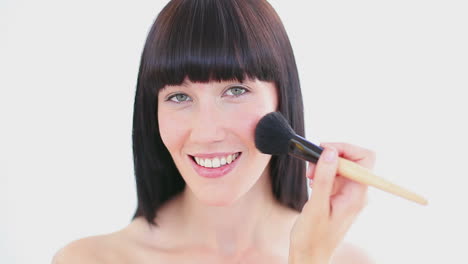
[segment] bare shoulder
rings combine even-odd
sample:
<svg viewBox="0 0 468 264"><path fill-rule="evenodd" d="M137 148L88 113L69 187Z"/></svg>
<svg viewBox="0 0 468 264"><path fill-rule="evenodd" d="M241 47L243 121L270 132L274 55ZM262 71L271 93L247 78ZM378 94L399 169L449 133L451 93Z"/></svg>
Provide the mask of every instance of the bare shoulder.
<svg viewBox="0 0 468 264"><path fill-rule="evenodd" d="M375 262L367 252L363 249L351 243L347 242L343 242L336 250L334 256L332 260L332 264L374 264Z"/></svg>
<svg viewBox="0 0 468 264"><path fill-rule="evenodd" d="M80 263L84 264L107 263L118 263L119 256L115 254L120 250L116 250L118 247L118 243L116 237L117 232L113 234L109 234L86 237L71 242L59 250L52 259L52 264L71 264Z"/></svg>
<svg viewBox="0 0 468 264"><path fill-rule="evenodd" d="M92 237L88 237L73 241L62 248L56 253L52 260L52 264L72 264L77 263L92 264L100 262L99 251L99 246L101 246L102 241L102 237L98 236L94 236Z"/></svg>
<svg viewBox="0 0 468 264"><path fill-rule="evenodd" d="M109 263L115 264L126 263L141 263L146 256L155 257L159 252L153 248L149 251L144 239L145 225L143 220L137 219L124 228L115 232L106 234L85 237L71 242L56 252L51 264L73 264L78 263L82 264Z"/></svg>

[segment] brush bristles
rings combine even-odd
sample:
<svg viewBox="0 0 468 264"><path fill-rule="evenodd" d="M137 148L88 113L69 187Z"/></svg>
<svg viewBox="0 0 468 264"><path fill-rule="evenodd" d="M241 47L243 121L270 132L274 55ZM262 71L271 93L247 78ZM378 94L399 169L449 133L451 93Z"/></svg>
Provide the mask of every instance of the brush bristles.
<svg viewBox="0 0 468 264"><path fill-rule="evenodd" d="M256 146L262 153L274 155L279 155L288 153L290 139L293 138L296 133L294 131L290 126L287 120L283 117L281 113L277 112L273 112L264 116L258 123L256 127L255 134L255 142Z"/></svg>

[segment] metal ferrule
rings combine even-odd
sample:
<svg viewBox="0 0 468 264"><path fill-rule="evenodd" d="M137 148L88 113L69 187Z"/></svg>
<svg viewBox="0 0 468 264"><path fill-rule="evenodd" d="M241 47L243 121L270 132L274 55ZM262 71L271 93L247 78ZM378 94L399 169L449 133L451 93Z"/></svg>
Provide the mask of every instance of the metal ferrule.
<svg viewBox="0 0 468 264"><path fill-rule="evenodd" d="M300 159L308 161L315 163L317 163L318 160L323 150L324 149L308 141L302 137L297 135L296 135L290 140L289 149L289 154Z"/></svg>

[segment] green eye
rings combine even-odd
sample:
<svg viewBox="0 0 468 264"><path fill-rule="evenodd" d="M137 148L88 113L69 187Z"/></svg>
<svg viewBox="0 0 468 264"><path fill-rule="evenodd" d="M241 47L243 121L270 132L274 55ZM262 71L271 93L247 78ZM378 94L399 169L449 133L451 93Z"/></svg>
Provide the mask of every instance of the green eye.
<svg viewBox="0 0 468 264"><path fill-rule="evenodd" d="M227 90L227 94L231 96L239 96L247 92L247 89L239 86L237 86L235 87L230 88Z"/></svg>
<svg viewBox="0 0 468 264"><path fill-rule="evenodd" d="M185 101L189 101L189 96L185 94L177 94L170 96L168 99L168 100L173 101L177 103L183 102Z"/></svg>

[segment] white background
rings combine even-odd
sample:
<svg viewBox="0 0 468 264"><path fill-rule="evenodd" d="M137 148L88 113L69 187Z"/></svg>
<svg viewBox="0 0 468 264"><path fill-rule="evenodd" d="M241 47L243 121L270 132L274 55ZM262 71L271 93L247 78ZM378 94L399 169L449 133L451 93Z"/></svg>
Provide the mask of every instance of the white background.
<svg viewBox="0 0 468 264"><path fill-rule="evenodd" d="M363 247L380 263L468 263L466 255L467 224L466 157L467 112L468 64L468 9L465 1L423 1L409 0L379 1L270 1L284 22L294 49L306 103L307 136L312 142L343 141L374 149L378 155L375 173L426 196L430 206L424 207L377 190L371 190L369 204L348 234L347 239ZM129 223L136 204L136 197L132 164L131 133L133 102L140 56L149 28L166 1L64 1L0 0L0 263L48 263L59 248L77 238L116 231Z"/></svg>

